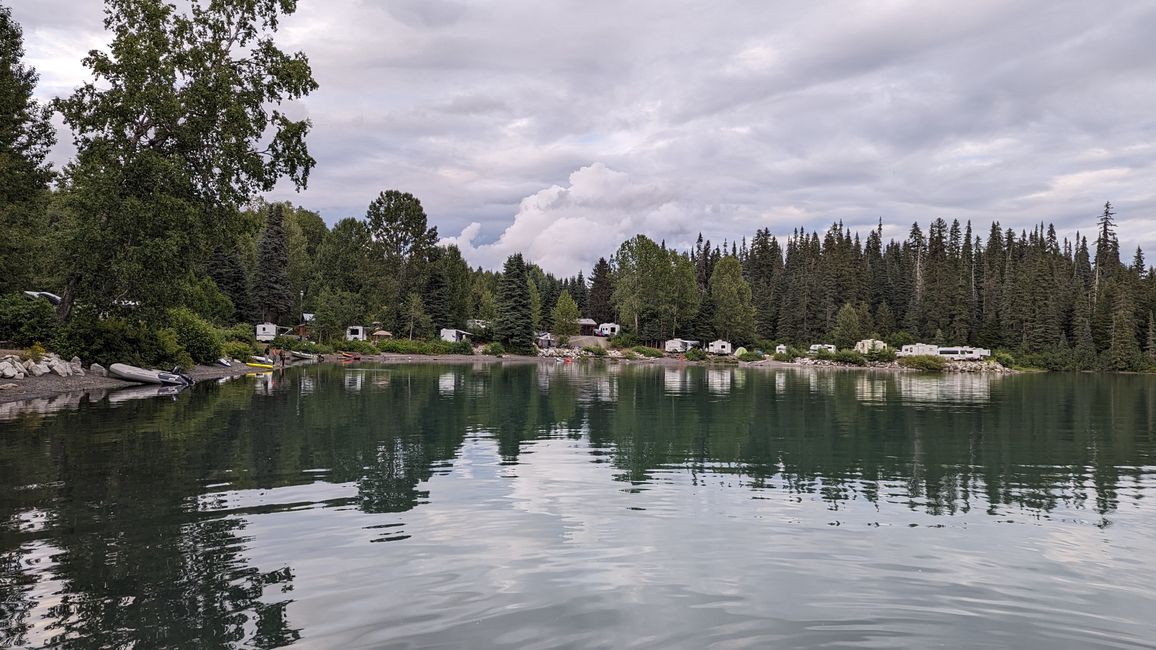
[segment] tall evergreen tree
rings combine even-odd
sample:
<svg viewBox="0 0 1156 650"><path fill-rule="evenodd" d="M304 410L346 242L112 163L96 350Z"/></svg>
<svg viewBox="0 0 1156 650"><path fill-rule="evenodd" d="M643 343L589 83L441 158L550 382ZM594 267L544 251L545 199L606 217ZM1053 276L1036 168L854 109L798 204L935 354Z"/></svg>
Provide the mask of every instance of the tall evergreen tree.
<svg viewBox="0 0 1156 650"><path fill-rule="evenodd" d="M721 259L715 267L710 282L711 294L715 309L714 320L714 330L719 337L730 342L743 344L755 341L755 325L756 311L753 304L751 288L743 277L738 259L732 255Z"/></svg>
<svg viewBox="0 0 1156 650"><path fill-rule="evenodd" d="M42 257L43 240L42 233L48 229L43 217L47 202L47 186L53 175L47 156L55 141L55 134L50 121L50 109L35 102L34 93L38 78L36 71L21 62L24 56L22 30L11 14L11 8L0 6L0 234L0 293L28 288L27 284L34 280L36 262Z"/></svg>
<svg viewBox="0 0 1156 650"><path fill-rule="evenodd" d="M498 285L498 292L496 302L496 321L493 326L496 339L513 352L529 352L533 343L534 329L532 321L531 300L528 292L526 266L520 253L506 259Z"/></svg>
<svg viewBox="0 0 1156 650"><path fill-rule="evenodd" d="M267 321L277 323L286 323L294 302L288 272L288 258L284 225L283 205L273 204L267 208L265 228L259 240L257 273L253 285L256 303L262 318Z"/></svg>
<svg viewBox="0 0 1156 650"><path fill-rule="evenodd" d="M587 316L599 323L612 322L616 319L613 303L614 283L611 266L605 258L600 258L594 267L591 276L591 283L588 298Z"/></svg>
<svg viewBox="0 0 1156 650"><path fill-rule="evenodd" d="M571 336L579 333L578 320L580 316L577 304L570 295L569 291L563 291L556 303L553 312L552 323L553 327L552 332L560 336Z"/></svg>

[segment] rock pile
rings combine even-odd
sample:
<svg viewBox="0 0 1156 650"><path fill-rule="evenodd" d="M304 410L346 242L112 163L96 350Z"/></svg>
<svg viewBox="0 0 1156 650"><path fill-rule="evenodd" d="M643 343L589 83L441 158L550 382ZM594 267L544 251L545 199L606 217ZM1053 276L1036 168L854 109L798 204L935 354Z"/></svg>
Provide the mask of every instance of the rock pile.
<svg viewBox="0 0 1156 650"><path fill-rule="evenodd" d="M991 360L983 361L955 361L949 362L945 368L945 372L968 373L1014 374L1016 371Z"/></svg>
<svg viewBox="0 0 1156 650"><path fill-rule="evenodd" d="M85 374L81 361L77 356L66 362L55 354L47 354L38 362L13 355L8 355L0 359L0 379L23 379L29 376L37 377L52 373L61 377L84 376Z"/></svg>

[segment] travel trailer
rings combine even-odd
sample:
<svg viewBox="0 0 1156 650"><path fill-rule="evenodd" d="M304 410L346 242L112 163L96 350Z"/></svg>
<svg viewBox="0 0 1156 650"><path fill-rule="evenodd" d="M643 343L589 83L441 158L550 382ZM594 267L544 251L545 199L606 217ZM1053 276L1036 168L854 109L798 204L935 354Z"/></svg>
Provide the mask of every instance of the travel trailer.
<svg viewBox="0 0 1156 650"><path fill-rule="evenodd" d="M667 353L685 353L691 349L700 346L699 341L679 339L681 338L676 338L666 341L664 348Z"/></svg>
<svg viewBox="0 0 1156 650"><path fill-rule="evenodd" d="M733 350L731 342L721 340L716 340L709 343L707 351L712 354L721 355L731 355Z"/></svg>
<svg viewBox="0 0 1156 650"><path fill-rule="evenodd" d="M353 326L346 327L345 340L350 341L367 341L367 328L364 326L356 325Z"/></svg>
<svg viewBox="0 0 1156 650"><path fill-rule="evenodd" d="M617 336L620 332L621 329L619 324L613 323L603 323L598 326L597 333L598 336L609 337Z"/></svg>

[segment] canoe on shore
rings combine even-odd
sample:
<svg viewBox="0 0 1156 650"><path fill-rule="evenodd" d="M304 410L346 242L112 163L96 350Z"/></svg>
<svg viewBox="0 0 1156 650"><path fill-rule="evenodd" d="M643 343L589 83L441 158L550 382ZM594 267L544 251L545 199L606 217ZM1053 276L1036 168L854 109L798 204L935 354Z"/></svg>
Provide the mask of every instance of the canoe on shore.
<svg viewBox="0 0 1156 650"><path fill-rule="evenodd" d="M193 380L187 376L182 374L151 369L144 369L126 364L114 363L109 366L108 371L110 375L128 381L139 383L180 386L192 385Z"/></svg>
<svg viewBox="0 0 1156 650"><path fill-rule="evenodd" d="M271 364L257 363L249 362L251 363L246 363L247 366L255 368L268 369L272 369L275 367Z"/></svg>

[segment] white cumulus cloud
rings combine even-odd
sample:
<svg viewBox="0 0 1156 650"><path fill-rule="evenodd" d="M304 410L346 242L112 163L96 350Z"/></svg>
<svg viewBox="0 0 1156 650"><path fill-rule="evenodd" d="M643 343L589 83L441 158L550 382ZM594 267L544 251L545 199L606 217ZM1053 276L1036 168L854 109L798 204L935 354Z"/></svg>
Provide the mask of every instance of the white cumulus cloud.
<svg viewBox="0 0 1156 650"><path fill-rule="evenodd" d="M475 221L465 227L458 236L441 239L441 245L456 244L470 263L489 268L499 268L507 256L518 252L547 271L562 276L574 275L580 270L588 272L598 258L612 254L621 242L640 233L675 246L687 246L702 228L706 211L687 202L676 188L657 182L641 182L622 172L615 171L600 162L573 171L566 187L555 185L537 192L523 199L511 224L492 243L477 243L483 226Z"/></svg>

